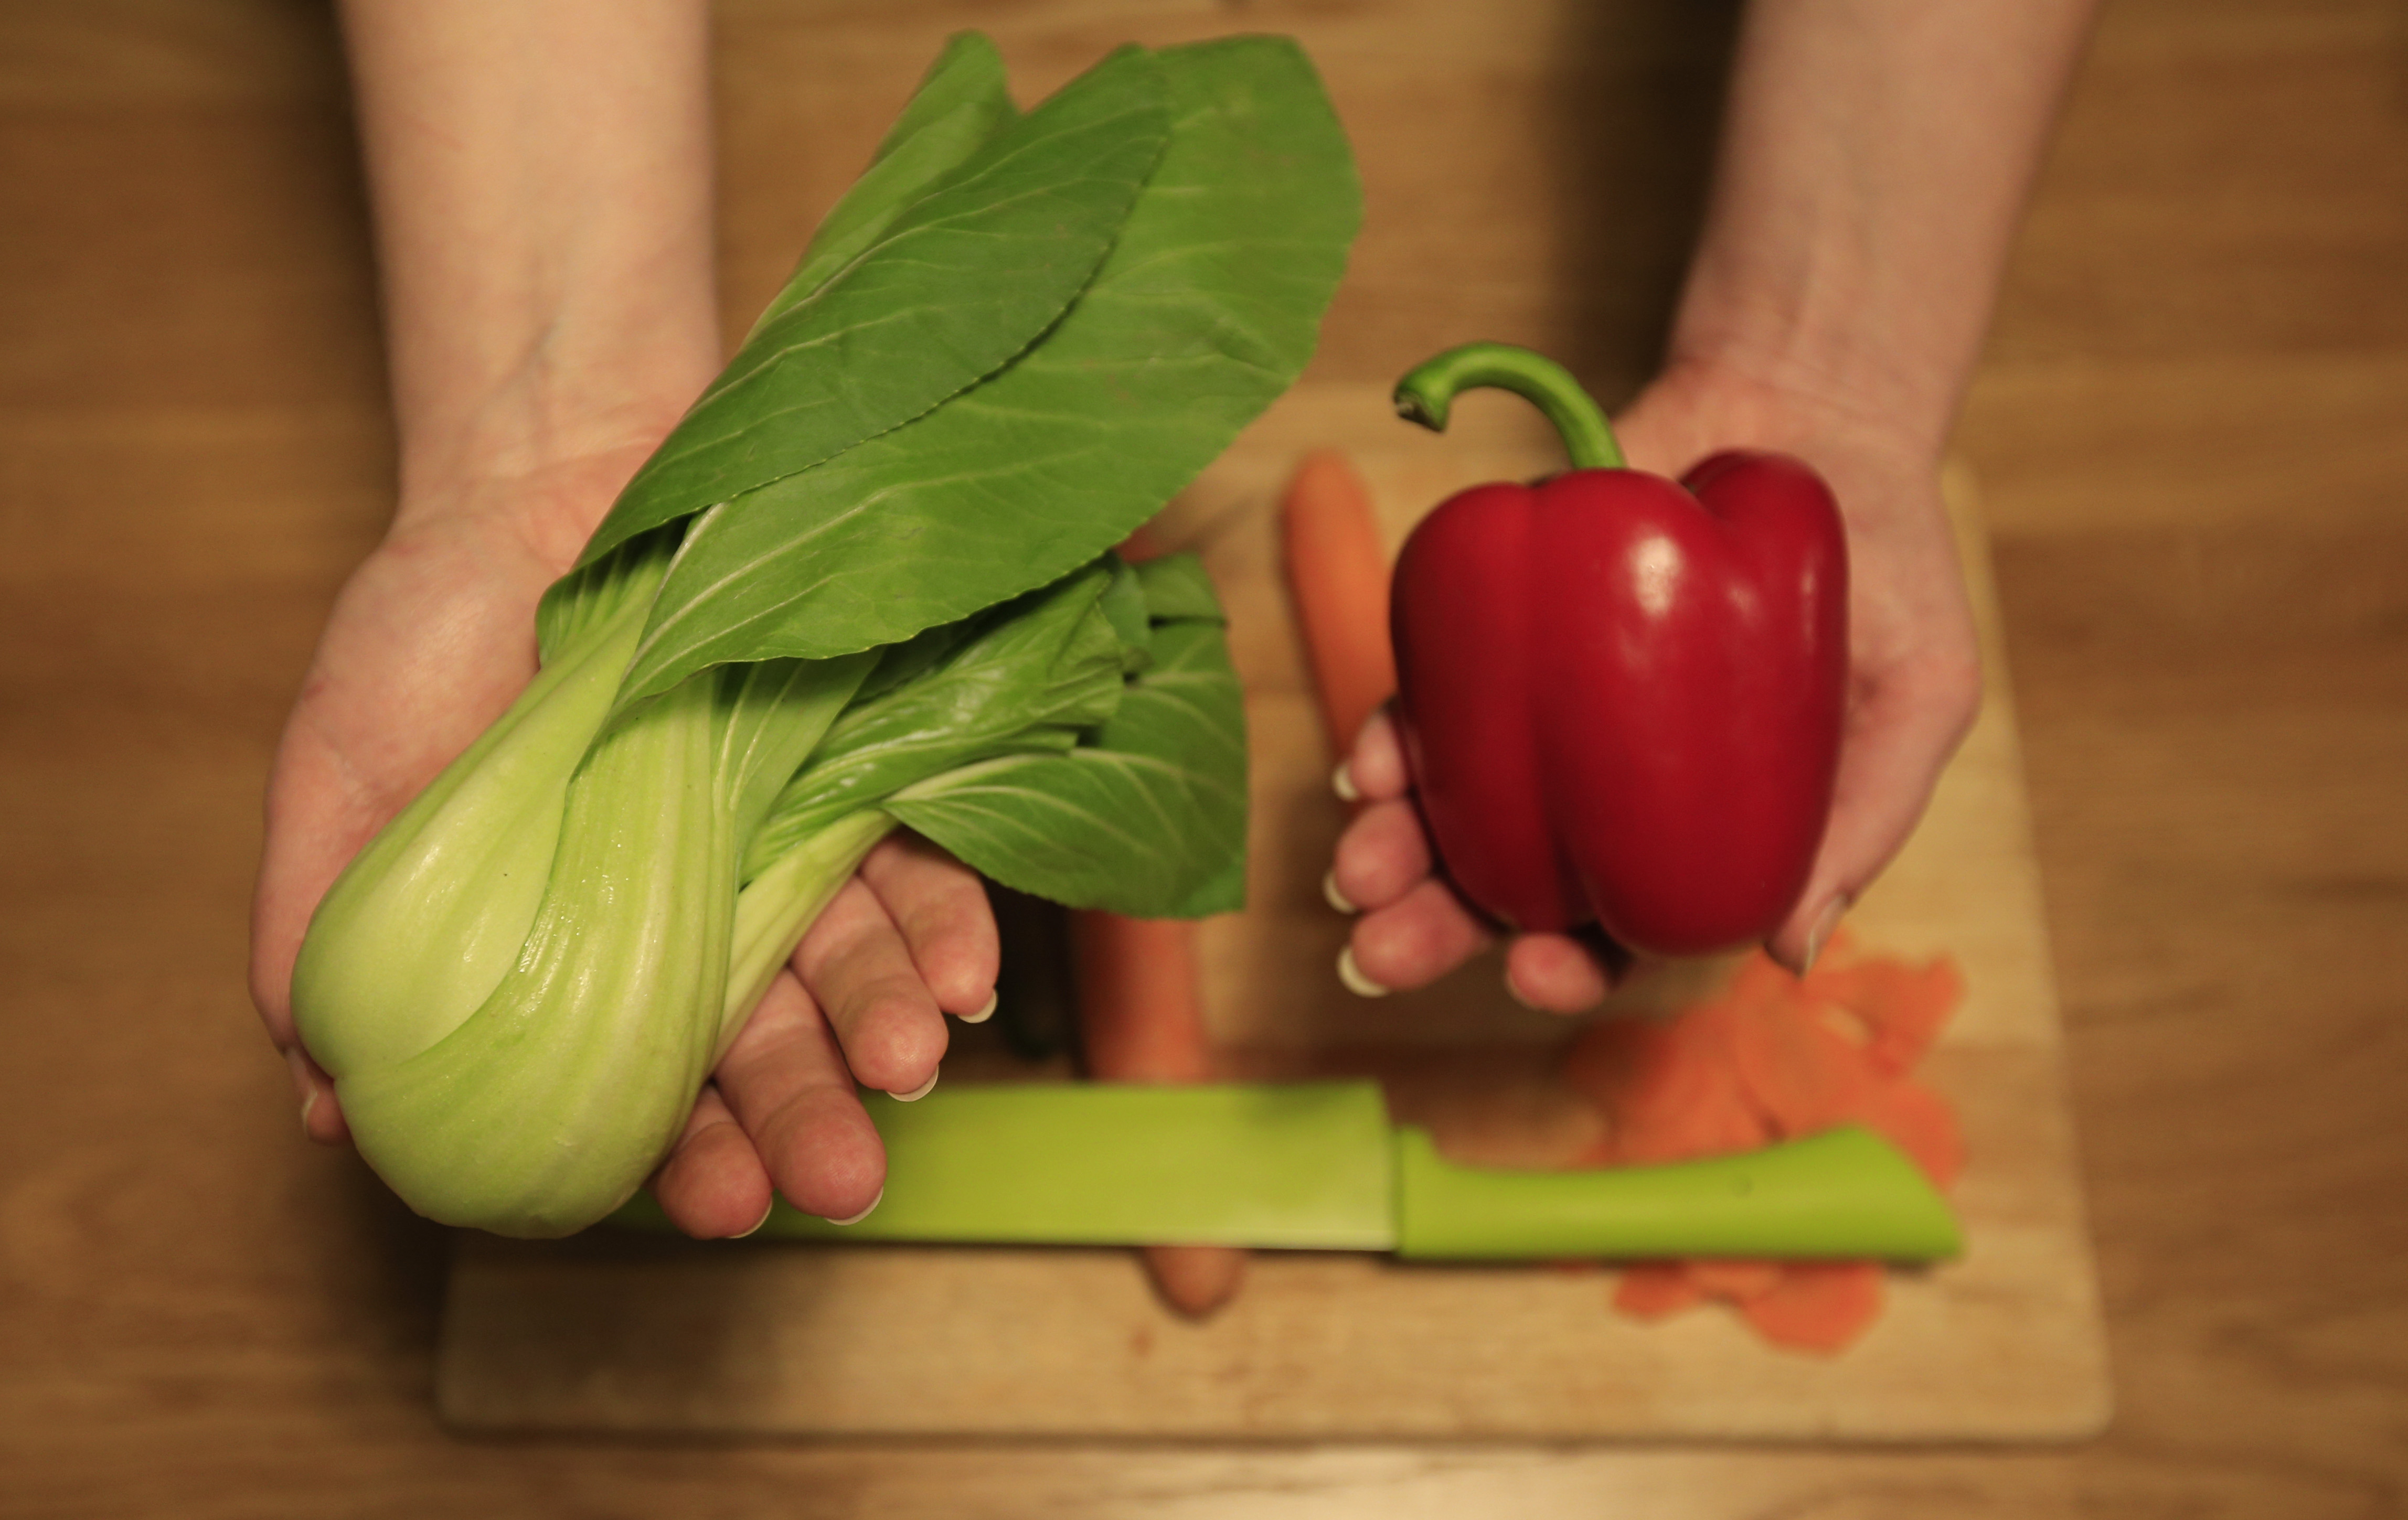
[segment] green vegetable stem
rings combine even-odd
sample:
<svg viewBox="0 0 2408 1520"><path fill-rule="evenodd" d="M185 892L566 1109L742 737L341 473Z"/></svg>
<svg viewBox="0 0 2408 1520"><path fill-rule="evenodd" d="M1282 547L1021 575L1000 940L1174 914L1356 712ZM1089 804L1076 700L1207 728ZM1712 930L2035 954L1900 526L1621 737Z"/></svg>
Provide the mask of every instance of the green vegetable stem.
<svg viewBox="0 0 2408 1520"><path fill-rule="evenodd" d="M1006 885L1069 904L1157 917L1226 911L1241 902L1245 818L1243 710L1211 587L1192 557L1126 566L1109 551L1173 495L1302 371L1360 216L1349 151L1309 64L1289 42L1252 37L1159 50L1125 47L1024 116L1012 107L991 43L958 36L725 370L638 472L538 615L542 670L515 705L361 852L314 916L294 979L303 1042L333 1076L361 1153L412 1207L439 1221L527 1237L573 1233L624 1203L671 1145L709 1071L810 924L881 837L908 825Z"/></svg>

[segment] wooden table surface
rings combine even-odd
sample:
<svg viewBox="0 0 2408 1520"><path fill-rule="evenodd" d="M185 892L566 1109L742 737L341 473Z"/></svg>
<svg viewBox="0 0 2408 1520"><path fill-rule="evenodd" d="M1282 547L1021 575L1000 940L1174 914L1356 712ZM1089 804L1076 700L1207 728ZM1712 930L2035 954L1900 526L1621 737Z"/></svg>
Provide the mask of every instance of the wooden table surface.
<svg viewBox="0 0 2408 1520"><path fill-rule="evenodd" d="M2118 1415L2106 1437L2074 1448L1901 1453L1825 1448L477 1442L438 1429L428 1395L445 1239L400 1212L350 1157L308 1148L244 996L242 945L264 762L333 587L380 529L391 471L364 215L331 22L299 0L97 0L0 7L0 1515L2382 1515L2408 1506L2408 11L2395 0L2111 0L2017 257L1957 444L1981 475L1993 530L2110 1329ZM1321 62L1363 156L1371 219L1313 377L1379 381L1437 345L1477 336L1545 343L1612 397L1643 377L1694 212L1724 35L1721 7L1423 0L1030 0L1012 6L733 0L722 5L725 283L731 323L758 305L948 29L989 25L1028 93L1050 87L1114 42L1257 28L1297 33Z"/></svg>

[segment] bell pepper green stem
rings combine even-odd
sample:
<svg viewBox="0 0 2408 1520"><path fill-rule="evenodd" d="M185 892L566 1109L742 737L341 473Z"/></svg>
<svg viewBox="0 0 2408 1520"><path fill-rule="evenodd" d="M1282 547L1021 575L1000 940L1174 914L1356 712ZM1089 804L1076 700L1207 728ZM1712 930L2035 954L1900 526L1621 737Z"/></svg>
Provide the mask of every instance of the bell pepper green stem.
<svg viewBox="0 0 2408 1520"><path fill-rule="evenodd" d="M1451 349L1426 361L1404 376L1395 391L1395 404L1399 416L1438 432L1445 429L1453 398L1466 389L1498 387L1535 403L1556 429L1575 469L1624 468L1625 460L1605 414L1567 369L1533 351L1501 343L1480 342Z"/></svg>

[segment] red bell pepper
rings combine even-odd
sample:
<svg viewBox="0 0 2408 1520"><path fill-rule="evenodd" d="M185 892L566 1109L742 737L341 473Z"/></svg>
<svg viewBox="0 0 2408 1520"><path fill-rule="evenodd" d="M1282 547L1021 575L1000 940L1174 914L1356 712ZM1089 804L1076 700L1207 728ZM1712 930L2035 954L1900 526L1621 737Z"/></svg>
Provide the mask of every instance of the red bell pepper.
<svg viewBox="0 0 2408 1520"><path fill-rule="evenodd" d="M1441 354L1407 375L1396 393L1401 415L1441 430L1453 394L1470 386L1499 386L1537 402L1563 435L1574 469L1537 483L1476 486L1443 502L1411 535L1394 572L1391 620L1399 680L1398 710L1419 807L1447 876L1472 903L1515 930L1569 930L1593 922L1622 946L1658 955L1704 954L1763 939L1788 915L1803 890L1832 802L1847 676L1846 568L1842 528L1831 493L1809 466L1782 454L1726 452L1701 462L1680 481L1626 468L1602 412L1562 368L1528 351L1480 343Z"/></svg>

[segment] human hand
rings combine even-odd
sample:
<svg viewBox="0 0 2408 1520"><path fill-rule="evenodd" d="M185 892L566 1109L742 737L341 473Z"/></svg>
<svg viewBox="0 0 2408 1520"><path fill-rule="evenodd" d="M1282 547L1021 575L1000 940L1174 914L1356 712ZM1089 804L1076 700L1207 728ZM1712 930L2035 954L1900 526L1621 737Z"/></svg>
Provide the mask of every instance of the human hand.
<svg viewBox="0 0 2408 1520"><path fill-rule="evenodd" d="M334 1145L349 1139L332 1082L300 1049L290 1007L291 974L311 911L351 855L514 700L535 672L534 609L544 588L571 564L588 530L645 451L631 447L412 502L338 595L279 750L268 793L266 839L253 908L251 990L271 1039L291 1061L309 1136ZM932 1083L947 1042L943 1013L980 1018L990 1003L998 951L982 884L974 874L922 841L897 836L881 845L822 916L720 1065L653 1187L666 1212L687 1233L706 1238L745 1233L767 1214L773 1186L800 1210L841 1219L873 1206L883 1180L883 1148L854 1094L854 1083L909 1095Z"/></svg>
<svg viewBox="0 0 2408 1520"><path fill-rule="evenodd" d="M1722 448L1764 448L1799 455L1823 474L1839 498L1850 552L1851 674L1841 761L1829 823L1803 894L1766 946L1782 963L1802 970L1844 910L1877 876L1914 827L1940 773L1977 712L1981 685L1977 642L1939 483L1937 453L1903 428L1809 388L1701 362L1670 368L1616 422L1616 434L1633 467L1673 477ZM1383 713L1369 724L1340 774L1366 804L1340 839L1330 878L1332 892L1360 911L1341 971L1358 991L1405 990L1432 982L1494 941L1497 932L1443 882L1409 795L1409 776L1394 725ZM1505 957L1508 989L1529 1006L1570 1014L1597 1006L1631 964L1618 948L1571 934L1515 935Z"/></svg>

